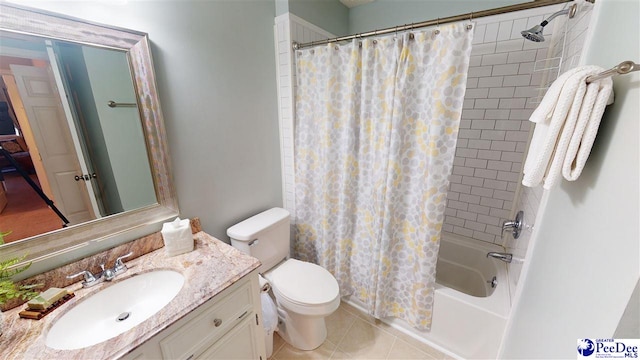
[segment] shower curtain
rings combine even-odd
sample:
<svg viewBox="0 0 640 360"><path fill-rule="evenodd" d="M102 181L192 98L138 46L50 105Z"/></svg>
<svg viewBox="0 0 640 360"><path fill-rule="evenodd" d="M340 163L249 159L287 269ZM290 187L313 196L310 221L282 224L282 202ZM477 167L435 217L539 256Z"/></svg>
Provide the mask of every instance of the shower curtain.
<svg viewBox="0 0 640 360"><path fill-rule="evenodd" d="M441 26L438 34L434 30L418 31L374 39L356 40L344 46L333 44L296 52L296 115L294 153L296 188L294 255L300 259L317 263L330 271L338 280L342 295L352 295L365 304L370 314L378 318L389 316L403 319L418 329L429 329L435 280L435 269L449 177L452 167L469 63L472 34L465 23Z"/></svg>

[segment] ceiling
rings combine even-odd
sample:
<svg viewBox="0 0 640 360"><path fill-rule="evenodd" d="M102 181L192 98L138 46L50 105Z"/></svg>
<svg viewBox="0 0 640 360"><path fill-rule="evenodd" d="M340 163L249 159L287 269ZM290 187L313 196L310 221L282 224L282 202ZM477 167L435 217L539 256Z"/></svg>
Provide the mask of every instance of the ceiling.
<svg viewBox="0 0 640 360"><path fill-rule="evenodd" d="M352 8L361 5L370 3L376 0L340 0L341 4L342 3L349 8Z"/></svg>

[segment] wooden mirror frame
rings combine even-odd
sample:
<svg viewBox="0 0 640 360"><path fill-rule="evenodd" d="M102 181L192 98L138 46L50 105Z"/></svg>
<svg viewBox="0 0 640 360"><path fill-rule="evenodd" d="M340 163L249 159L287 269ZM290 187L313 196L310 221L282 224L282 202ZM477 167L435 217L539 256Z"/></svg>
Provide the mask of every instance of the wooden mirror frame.
<svg viewBox="0 0 640 360"><path fill-rule="evenodd" d="M0 247L0 260L27 255L26 261L40 261L93 243L102 241L135 229L159 223L178 216L179 211L176 193L172 179L166 135L155 79L148 37L145 33L94 23L89 21L13 4L0 3L0 31L16 33L122 51L126 52L132 75L140 117L144 132L151 171L154 182L157 203L142 208L124 212L18 241L5 244Z"/></svg>

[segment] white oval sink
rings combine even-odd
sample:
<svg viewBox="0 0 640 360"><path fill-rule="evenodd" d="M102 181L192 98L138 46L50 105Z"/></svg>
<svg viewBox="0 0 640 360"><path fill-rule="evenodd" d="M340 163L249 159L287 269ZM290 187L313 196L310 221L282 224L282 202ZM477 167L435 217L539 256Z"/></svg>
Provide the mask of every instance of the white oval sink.
<svg viewBox="0 0 640 360"><path fill-rule="evenodd" d="M77 304L73 308L56 320L46 336L46 346L61 350L70 350L84 348L112 338L132 328L152 316L164 307L178 294L184 283L184 278L182 274L169 270L158 270L133 276L106 288L100 291Z"/></svg>

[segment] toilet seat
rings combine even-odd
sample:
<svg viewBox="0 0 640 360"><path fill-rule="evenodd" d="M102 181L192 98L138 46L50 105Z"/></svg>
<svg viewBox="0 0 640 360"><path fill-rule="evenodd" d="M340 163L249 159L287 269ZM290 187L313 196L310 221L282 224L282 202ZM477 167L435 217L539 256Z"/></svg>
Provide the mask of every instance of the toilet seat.
<svg viewBox="0 0 640 360"><path fill-rule="evenodd" d="M320 266L315 264L294 259L289 259L263 275L270 282L275 295L280 305L290 310L302 315L326 315L331 313L337 309L340 303L339 294L339 287L336 280L330 272Z"/></svg>

